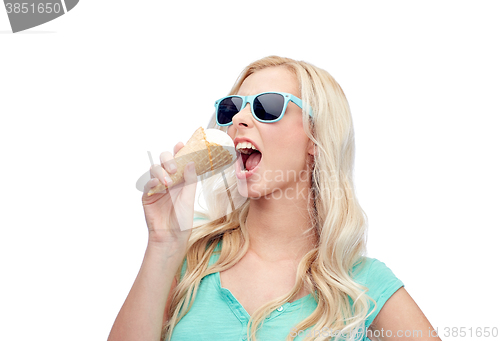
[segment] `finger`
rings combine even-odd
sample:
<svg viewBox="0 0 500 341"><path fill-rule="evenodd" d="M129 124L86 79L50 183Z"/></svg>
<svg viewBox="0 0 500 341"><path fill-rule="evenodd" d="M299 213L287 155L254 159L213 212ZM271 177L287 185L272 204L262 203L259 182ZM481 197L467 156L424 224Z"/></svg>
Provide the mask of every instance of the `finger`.
<svg viewBox="0 0 500 341"><path fill-rule="evenodd" d="M153 188L157 185L159 184L159 180L157 178L153 178L149 180L144 186L143 192L146 194Z"/></svg>
<svg viewBox="0 0 500 341"><path fill-rule="evenodd" d="M184 145L182 142L178 142L174 147L174 155L178 153L180 149L181 149L185 146Z"/></svg>
<svg viewBox="0 0 500 341"><path fill-rule="evenodd" d="M142 204L145 205L153 204L160 198L165 195L169 193L167 188L163 186L163 189L159 190L158 189L154 190L159 186L157 185L161 185L158 179L157 178L153 178L148 181L144 187L144 189L142 197ZM153 194L149 194L153 191L156 192Z"/></svg>
<svg viewBox="0 0 500 341"><path fill-rule="evenodd" d="M168 173L172 174L176 172L177 168L176 163L171 153L167 151L160 153L160 161L162 166Z"/></svg>
<svg viewBox="0 0 500 341"><path fill-rule="evenodd" d="M164 170L162 166L158 165L155 164L150 167L150 170L151 178L155 178L157 179L163 184L167 186L171 184L173 182L172 181L168 173Z"/></svg>

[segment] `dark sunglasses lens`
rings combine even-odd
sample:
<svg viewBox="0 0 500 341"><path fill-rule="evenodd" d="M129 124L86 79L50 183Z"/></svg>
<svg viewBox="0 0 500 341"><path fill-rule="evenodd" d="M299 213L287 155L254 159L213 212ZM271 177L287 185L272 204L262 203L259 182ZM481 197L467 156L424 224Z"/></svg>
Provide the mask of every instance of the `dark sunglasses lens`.
<svg viewBox="0 0 500 341"><path fill-rule="evenodd" d="M241 109L242 99L237 97L227 97L220 102L218 106L218 110L217 114L218 120L220 124L226 124L231 122L234 115L238 113Z"/></svg>
<svg viewBox="0 0 500 341"><path fill-rule="evenodd" d="M255 115L261 120L266 121L271 121L276 120L280 116L283 109L285 99L282 95L276 94L264 94L255 98L253 107Z"/></svg>

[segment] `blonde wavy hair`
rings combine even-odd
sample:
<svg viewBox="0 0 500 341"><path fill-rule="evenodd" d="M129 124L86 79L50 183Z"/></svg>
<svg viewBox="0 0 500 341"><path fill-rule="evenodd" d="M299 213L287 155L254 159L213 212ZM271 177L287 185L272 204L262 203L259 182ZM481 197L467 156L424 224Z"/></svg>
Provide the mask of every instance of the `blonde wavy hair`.
<svg viewBox="0 0 500 341"><path fill-rule="evenodd" d="M308 208L311 224L307 232L315 233L317 242L311 250L304 255L299 264L294 287L286 294L262 306L251 316L247 330L247 340L256 341L259 327L271 312L292 299L304 286L317 302L317 306L312 314L295 326L298 331L314 326L318 330L336 331L353 340L364 328L364 321L373 311L369 312L369 299L376 305L375 301L366 295L367 288L353 281L352 269L354 265L363 263L366 250L366 217L355 196L352 177L354 157L354 130L348 102L340 86L329 73L306 62L275 56L270 56L254 62L244 69L229 94L236 94L244 80L250 75L265 68L280 66L285 67L295 75L299 83L301 98L305 104L302 117L305 134L318 146L314 157L310 193L311 203ZM186 273L180 281L181 267L177 272L176 277L178 284L174 291L166 322L162 332L162 340L170 340L175 325L189 310L195 298L201 279L205 276L231 268L245 255L249 247L248 231L245 223L249 208L249 199L241 197L234 210L230 205L225 185L220 176L214 176L202 182L203 192L206 198L207 212L196 213L206 217L210 222L193 229L188 245ZM225 172L230 192L234 198L239 197L234 169ZM210 257L219 241L223 241L220 256L214 264L208 267ZM227 131L227 127L217 126L214 113L207 127ZM312 335L304 340L326 340L332 338L324 335ZM313 119L309 118L308 105L313 109ZM291 341L293 337L289 334L286 340Z"/></svg>

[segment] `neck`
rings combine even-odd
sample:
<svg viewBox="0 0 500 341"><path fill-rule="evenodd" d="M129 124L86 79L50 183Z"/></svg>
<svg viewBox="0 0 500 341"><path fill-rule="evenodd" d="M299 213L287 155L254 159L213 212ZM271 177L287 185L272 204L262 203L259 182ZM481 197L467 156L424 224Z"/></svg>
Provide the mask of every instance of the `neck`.
<svg viewBox="0 0 500 341"><path fill-rule="evenodd" d="M277 200L271 195L257 199L251 199L246 225L249 234L250 244L249 251L254 253L263 260L272 262L281 261L299 261L303 255L312 249L316 239L314 230L304 233L311 225L311 221L309 217L308 206L309 197L307 190L305 196L297 195L283 196Z"/></svg>

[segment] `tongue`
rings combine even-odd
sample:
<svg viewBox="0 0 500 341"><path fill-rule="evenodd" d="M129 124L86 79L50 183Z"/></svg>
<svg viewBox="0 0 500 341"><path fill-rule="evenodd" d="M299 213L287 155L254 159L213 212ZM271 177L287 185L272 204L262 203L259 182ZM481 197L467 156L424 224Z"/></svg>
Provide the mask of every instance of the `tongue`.
<svg viewBox="0 0 500 341"><path fill-rule="evenodd" d="M259 163L261 160L262 154L259 152L253 152L248 158L245 164L245 166L247 170L251 170L255 168Z"/></svg>

